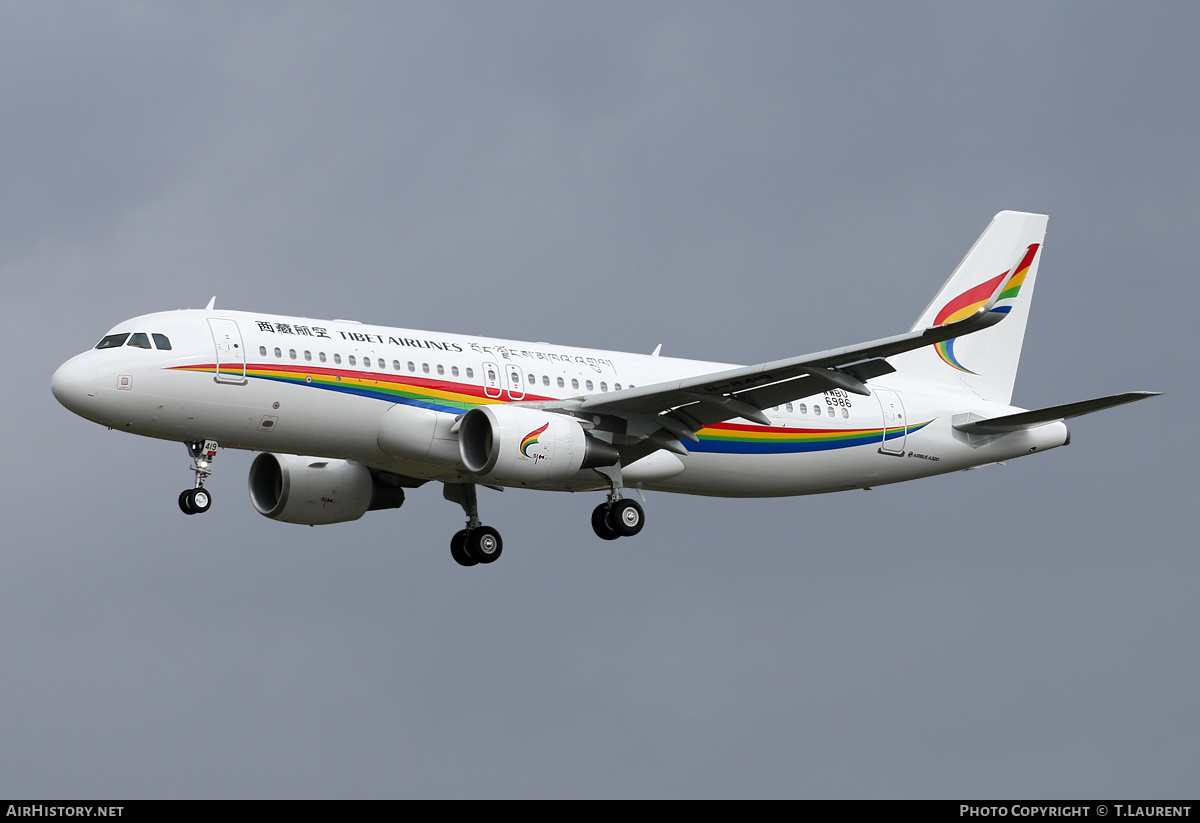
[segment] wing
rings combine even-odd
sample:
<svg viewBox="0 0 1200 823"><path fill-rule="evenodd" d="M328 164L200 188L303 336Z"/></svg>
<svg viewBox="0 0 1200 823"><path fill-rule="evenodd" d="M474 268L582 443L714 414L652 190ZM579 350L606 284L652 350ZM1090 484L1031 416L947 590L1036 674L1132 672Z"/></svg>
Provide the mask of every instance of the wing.
<svg viewBox="0 0 1200 823"><path fill-rule="evenodd" d="M964 318L912 332L857 345L683 379L545 404L543 409L600 417L598 429L613 433L613 442L621 451L624 465L660 448L686 455L682 440L699 442L696 432L707 426L738 417L769 426L771 422L762 410L837 388L867 396L866 381L896 370L883 358L983 330L1003 320L1005 312L993 309L1011 278L1010 274L997 282L991 295L976 311Z"/></svg>

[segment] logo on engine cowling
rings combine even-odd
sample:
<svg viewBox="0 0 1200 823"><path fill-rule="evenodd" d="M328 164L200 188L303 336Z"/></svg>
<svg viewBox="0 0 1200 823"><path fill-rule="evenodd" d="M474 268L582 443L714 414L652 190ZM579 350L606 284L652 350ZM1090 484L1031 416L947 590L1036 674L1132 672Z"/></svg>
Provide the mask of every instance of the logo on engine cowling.
<svg viewBox="0 0 1200 823"><path fill-rule="evenodd" d="M521 442L520 451L524 457L535 460L543 460L548 458L545 454L531 454L529 450L532 446L538 444L540 435L548 429L550 424L547 422L539 428L532 431L523 437Z"/></svg>

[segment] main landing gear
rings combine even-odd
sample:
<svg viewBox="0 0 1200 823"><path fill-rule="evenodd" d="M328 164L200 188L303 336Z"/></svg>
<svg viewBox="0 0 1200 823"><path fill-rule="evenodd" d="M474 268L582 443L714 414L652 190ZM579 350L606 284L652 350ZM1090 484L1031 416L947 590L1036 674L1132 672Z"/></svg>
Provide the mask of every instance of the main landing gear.
<svg viewBox="0 0 1200 823"><path fill-rule="evenodd" d="M619 466L598 468L597 471L609 479L611 487L607 501L594 509L591 518L591 524L596 535L605 540L614 540L620 537L635 536L643 528L645 519L642 507L634 500L621 498L621 476Z"/></svg>
<svg viewBox="0 0 1200 823"><path fill-rule="evenodd" d="M191 469L196 475L195 487L181 492L178 499L179 508L187 515L200 514L208 511L212 503L211 493L204 488L204 482L211 474L210 466L216 454L218 446L216 440L186 442L185 445L193 461Z"/></svg>
<svg viewBox="0 0 1200 823"><path fill-rule="evenodd" d="M591 518L592 529L603 540L614 540L620 537L634 536L640 532L644 524L644 513L642 507L635 500L629 499L610 500L594 508Z"/></svg>
<svg viewBox="0 0 1200 823"><path fill-rule="evenodd" d="M500 557L503 547L501 536L496 529L482 524L478 517L478 511L475 485L467 483L444 483L443 495L446 499L461 505L467 517L466 528L456 533L451 540L451 554L455 561L464 566L492 563Z"/></svg>

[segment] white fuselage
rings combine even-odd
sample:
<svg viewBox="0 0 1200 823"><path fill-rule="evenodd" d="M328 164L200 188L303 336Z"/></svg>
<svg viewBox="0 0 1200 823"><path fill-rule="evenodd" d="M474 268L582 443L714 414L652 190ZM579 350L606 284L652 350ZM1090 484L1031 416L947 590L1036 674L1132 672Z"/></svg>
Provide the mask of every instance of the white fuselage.
<svg viewBox="0 0 1200 823"><path fill-rule="evenodd" d="M112 334L142 333L155 342L149 349L124 344L86 351L64 364L54 376L54 394L73 412L114 429L173 441L217 440L222 447L347 459L406 476L450 482L480 482L455 458L452 423L471 407L501 403L538 404L705 374L730 367L724 364L517 341L231 311L185 310L143 315L114 327ZM952 428L952 418L969 413L990 418L1019 410L984 400L968 391L895 373L870 381L870 397L834 390L765 411L771 427L738 419L703 428L684 456L661 450L623 469L625 485L657 490L728 497L786 496L868 487L969 468L1059 446L1068 441L1067 426L1060 421L997 436L967 435ZM421 460L397 457L397 449L380 446L385 414L397 406L434 410L446 447ZM609 482L589 468L566 480L522 485L559 490L606 489ZM169 341L170 349L158 348L159 337Z"/></svg>

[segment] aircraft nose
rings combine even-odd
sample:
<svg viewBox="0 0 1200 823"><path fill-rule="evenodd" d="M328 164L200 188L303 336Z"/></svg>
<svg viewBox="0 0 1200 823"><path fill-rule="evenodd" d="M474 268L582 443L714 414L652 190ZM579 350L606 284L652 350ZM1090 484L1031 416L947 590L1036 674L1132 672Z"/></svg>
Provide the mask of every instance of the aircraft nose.
<svg viewBox="0 0 1200 823"><path fill-rule="evenodd" d="M52 376L51 383L52 392L61 405L74 412L82 415L97 391L97 370L95 364L85 355L79 355L61 365Z"/></svg>

